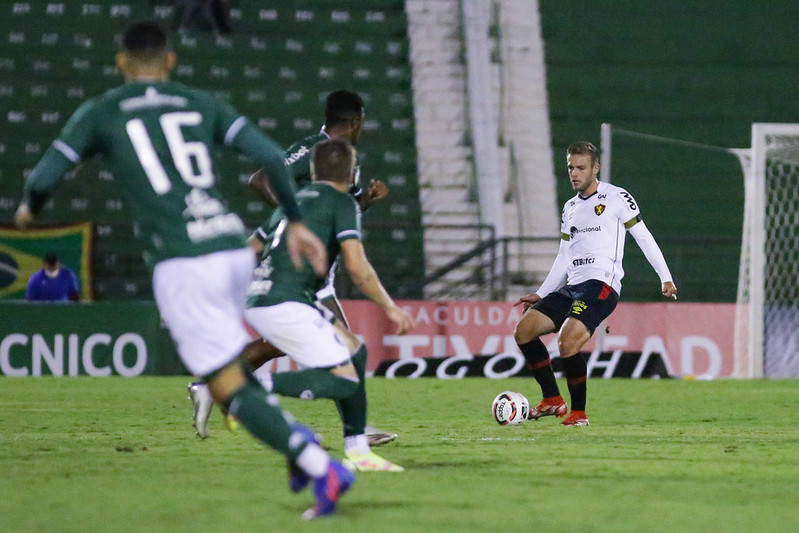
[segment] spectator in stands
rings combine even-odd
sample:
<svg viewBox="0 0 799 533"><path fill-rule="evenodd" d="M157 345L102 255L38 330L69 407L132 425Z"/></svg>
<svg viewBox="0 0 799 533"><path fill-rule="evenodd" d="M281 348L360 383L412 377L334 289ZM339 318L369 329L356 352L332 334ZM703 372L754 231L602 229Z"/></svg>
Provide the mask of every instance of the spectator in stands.
<svg viewBox="0 0 799 533"><path fill-rule="evenodd" d="M212 30L217 33L223 34L231 31L229 23L229 7L228 0L174 0L173 9L173 20L172 29L181 33L192 31L207 31Z"/></svg>
<svg viewBox="0 0 799 533"><path fill-rule="evenodd" d="M124 197L130 199L147 262L153 273L153 290L157 307L173 338L183 365L207 384L204 402L224 405L255 438L284 455L290 466L290 488L296 492L312 483L316 504L302 516L309 519L334 513L338 499L354 483L354 475L320 446L312 431L298 423L281 409L277 398L265 390L252 377L239 355L250 339L243 325L246 293L255 262L241 219L230 210L218 190L214 156L224 146L248 156L266 169L288 220L284 234L292 261L298 269L308 259L318 276L326 273L327 254L321 242L303 222L278 146L229 104L205 92L168 80L178 58L169 48L165 31L155 23L139 22L126 29L116 61L127 82L81 104L25 180L22 199L15 215L15 224L23 229L30 225L64 175L88 157L101 154L112 173L126 177L119 182Z"/></svg>
<svg viewBox="0 0 799 533"><path fill-rule="evenodd" d="M337 90L327 95L324 113L325 122L319 133L309 136L290 145L284 152L284 160L290 175L294 180L298 190L310 184L312 180L311 171L312 147L318 143L331 139L344 139L354 146L359 142L365 116L365 109L362 98L357 93L346 90ZM370 180L365 191L361 188L360 169L356 164L354 183L350 191L355 197L362 211L366 210L376 201L384 199L388 194L388 189L384 182L374 179ZM335 292L335 273L338 263L334 263L331 267L326 284L316 293L317 301L330 310L345 328L349 328L348 322ZM284 354L270 343L259 339L250 344L246 353L251 365L257 369L270 360ZM262 169L250 177L249 184L272 208L277 204L273 193L269 188L266 175ZM384 431L368 424L366 432L370 446L380 446L398 438L396 433ZM365 378L365 368L359 369L362 373L361 378ZM266 238L265 234L255 234L260 238Z"/></svg>
<svg viewBox="0 0 799 533"><path fill-rule="evenodd" d="M32 275L29 280L26 293L26 299L32 301L78 301L80 297L80 288L78 280L73 270L61 264L58 256L54 253L49 253L44 256L43 268Z"/></svg>

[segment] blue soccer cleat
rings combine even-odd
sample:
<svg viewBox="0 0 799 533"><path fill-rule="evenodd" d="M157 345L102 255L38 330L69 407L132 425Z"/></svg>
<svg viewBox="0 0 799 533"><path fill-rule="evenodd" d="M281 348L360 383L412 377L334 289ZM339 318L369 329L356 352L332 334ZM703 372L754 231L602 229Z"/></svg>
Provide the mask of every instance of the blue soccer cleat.
<svg viewBox="0 0 799 533"><path fill-rule="evenodd" d="M341 463L331 459L327 474L323 477L314 481L314 492L316 499L315 505L304 512L302 516L304 520L309 520L324 516L331 515L335 512L338 500L343 494L347 492L354 482L355 478L354 474Z"/></svg>

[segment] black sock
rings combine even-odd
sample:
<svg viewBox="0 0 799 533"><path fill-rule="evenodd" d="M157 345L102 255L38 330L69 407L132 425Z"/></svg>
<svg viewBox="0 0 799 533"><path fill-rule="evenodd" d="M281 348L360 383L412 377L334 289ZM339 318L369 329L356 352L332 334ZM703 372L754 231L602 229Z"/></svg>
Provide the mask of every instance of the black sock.
<svg viewBox="0 0 799 533"><path fill-rule="evenodd" d="M531 369L536 380L541 388L543 397L548 398L560 395L548 351L543 342L538 338L523 344L518 345L527 362L527 367Z"/></svg>
<svg viewBox="0 0 799 533"><path fill-rule="evenodd" d="M587 390L587 365L582 353L578 353L570 357L563 357L564 370L571 399L571 410L585 411Z"/></svg>

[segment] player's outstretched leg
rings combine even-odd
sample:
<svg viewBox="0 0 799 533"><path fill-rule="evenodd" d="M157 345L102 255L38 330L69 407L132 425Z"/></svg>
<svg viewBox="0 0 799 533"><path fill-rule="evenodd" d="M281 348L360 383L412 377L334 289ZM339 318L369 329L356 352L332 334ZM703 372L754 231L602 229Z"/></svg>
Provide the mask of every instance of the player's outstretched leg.
<svg viewBox="0 0 799 533"><path fill-rule="evenodd" d="M357 391L349 397L335 401L344 427L345 453L344 465L361 472L374 471L391 472L402 472L404 468L379 456L372 451L367 437L365 433L367 414L367 398L365 384L365 379L367 352L365 345L360 345L352 358L353 364L356 368L360 380Z"/></svg>
<svg viewBox="0 0 799 533"><path fill-rule="evenodd" d="M551 360L547 348L538 337L528 342L518 344L527 363L527 367L532 370L534 377L541 388L543 399L538 405L530 409L528 413L528 419L537 420L542 417L547 416L564 417L569 409L560 394L551 364Z"/></svg>
<svg viewBox="0 0 799 533"><path fill-rule="evenodd" d="M193 382L188 385L189 398L192 402L193 406L193 427L196 428L198 436L204 439L208 437L208 420L214 403L207 385L203 382Z"/></svg>
<svg viewBox="0 0 799 533"><path fill-rule="evenodd" d="M327 453L318 445L312 431L293 421L286 418L287 414L280 408L277 396L269 393L253 381L249 381L223 402L233 416L256 438L271 447L283 453L302 475L289 471L290 487L299 491L313 479L316 504L302 515L304 519L311 519L335 513L338 500L354 483L355 477L342 463L331 459Z"/></svg>

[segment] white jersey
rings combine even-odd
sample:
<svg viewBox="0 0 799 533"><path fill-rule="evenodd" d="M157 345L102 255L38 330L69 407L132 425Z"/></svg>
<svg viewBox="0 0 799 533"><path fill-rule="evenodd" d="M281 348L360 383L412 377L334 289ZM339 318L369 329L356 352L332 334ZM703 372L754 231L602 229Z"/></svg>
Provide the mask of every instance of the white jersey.
<svg viewBox="0 0 799 533"><path fill-rule="evenodd" d="M640 219L639 207L633 197L625 189L600 181L597 190L593 195L585 198L577 195L566 202L563 209L561 230L564 239L568 240L569 263L567 267L567 285L574 285L591 279L603 281L612 287L619 294L621 290L621 280L625 274L622 265L625 243L626 229Z"/></svg>

